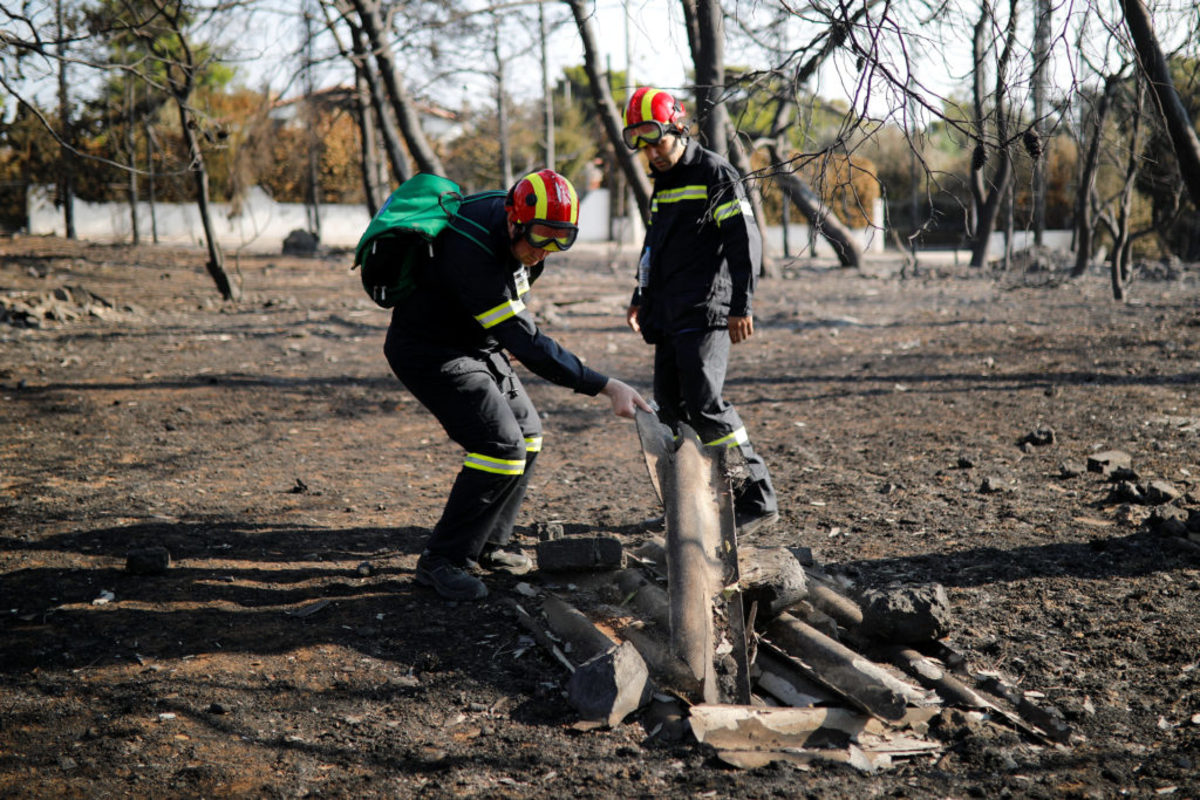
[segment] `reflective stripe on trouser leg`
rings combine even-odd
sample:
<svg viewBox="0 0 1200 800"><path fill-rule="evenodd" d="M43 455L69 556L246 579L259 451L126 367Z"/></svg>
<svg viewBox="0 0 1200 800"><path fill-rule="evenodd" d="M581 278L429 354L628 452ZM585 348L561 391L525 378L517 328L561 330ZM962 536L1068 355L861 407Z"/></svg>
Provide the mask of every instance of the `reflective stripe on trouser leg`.
<svg viewBox="0 0 1200 800"><path fill-rule="evenodd" d="M532 451L527 454L525 470L508 496L498 507L492 529L483 545L493 544L499 546L506 545L511 541L517 517L523 502L537 455L537 451Z"/></svg>
<svg viewBox="0 0 1200 800"><path fill-rule="evenodd" d="M442 514L429 539L427 549L460 564L476 556L502 519L515 518L523 494L529 460L529 441L540 442L541 428L537 413L507 360L501 355L479 357L405 338L403 333L390 328L384 350L393 371L416 398L437 418L450 437L468 453L458 474Z"/></svg>
<svg viewBox="0 0 1200 800"><path fill-rule="evenodd" d="M521 475L525 468L525 459L504 459L491 457L480 453L468 453L464 460L463 467L503 475Z"/></svg>

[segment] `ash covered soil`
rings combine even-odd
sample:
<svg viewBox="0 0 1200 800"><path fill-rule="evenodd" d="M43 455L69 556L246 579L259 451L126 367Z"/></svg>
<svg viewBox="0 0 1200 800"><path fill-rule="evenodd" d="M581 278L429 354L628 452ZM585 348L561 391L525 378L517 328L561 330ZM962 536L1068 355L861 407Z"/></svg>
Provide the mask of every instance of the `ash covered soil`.
<svg viewBox="0 0 1200 800"><path fill-rule="evenodd" d="M566 671L515 618L518 582L570 592L560 576L492 577L487 601L453 605L413 582L413 567L462 457L390 373L380 351L388 317L363 295L345 252L318 258L227 256L245 295L240 304L221 303L199 252L18 238L0 244L0 728L0 797L475 797L482 798L789 797L1200 797L1200 550L1183 527L1155 523L1200 508L1200 268L1141 269L1128 305L1113 303L1104 272L1074 280L1039 261L996 272L940 261L901 278L898 260L877 259L861 272L799 259L759 287L756 337L735 348L726 390L773 471L783 520L754 543L810 548L819 564L860 588L895 582L944 585L953 609L950 643L975 670L1001 674L1062 715L1073 736L1061 746L1030 738L1001 719L945 713L928 727L940 750L871 775L837 763L734 770L693 739L670 740L636 713L615 729L584 730L564 696ZM658 513L632 422L612 417L605 401L573 394L522 372L545 419L545 445L520 524L519 540L531 550L539 523L561 521L567 533L616 533L632 548L648 535L640 523ZM547 331L592 364L649 392L651 350L623 325L632 256L586 245L553 261L530 303ZM1083 468L1090 454L1119 448L1132 457L1126 485ZM130 549L165 546L173 561L162 575L135 574L125 568ZM61 316L30 326L30 305ZM1165 504L1148 487L1180 494Z"/></svg>

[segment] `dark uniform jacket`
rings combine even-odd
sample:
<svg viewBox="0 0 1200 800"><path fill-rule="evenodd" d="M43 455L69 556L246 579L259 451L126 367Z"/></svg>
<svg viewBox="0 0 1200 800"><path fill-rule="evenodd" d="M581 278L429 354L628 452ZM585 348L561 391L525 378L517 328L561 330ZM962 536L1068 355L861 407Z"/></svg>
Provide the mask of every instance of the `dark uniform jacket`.
<svg viewBox="0 0 1200 800"><path fill-rule="evenodd" d="M415 291L393 309L392 330L409 340L485 358L503 348L532 372L554 383L594 397L606 385L607 377L583 365L576 356L539 331L523 299L544 268L542 263L527 269L511 255L503 196L464 204L459 214L480 223L490 232L489 246L494 256L449 228L434 241L433 254L418 265Z"/></svg>
<svg viewBox="0 0 1200 800"><path fill-rule="evenodd" d="M689 139L680 162L664 173L653 171L654 189L651 204L651 215L640 260L638 285L631 304L639 306L639 324L646 342L654 343L667 336L685 331L727 327L728 316L749 316L752 312L751 303L761 259L762 241L738 173L727 160Z"/></svg>

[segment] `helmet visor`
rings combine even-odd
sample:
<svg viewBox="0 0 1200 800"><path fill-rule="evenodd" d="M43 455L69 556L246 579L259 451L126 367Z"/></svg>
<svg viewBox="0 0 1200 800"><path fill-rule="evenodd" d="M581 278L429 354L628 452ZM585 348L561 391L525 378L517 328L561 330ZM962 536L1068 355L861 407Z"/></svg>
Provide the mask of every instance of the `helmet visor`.
<svg viewBox="0 0 1200 800"><path fill-rule="evenodd" d="M524 227L523 235L527 243L534 248L554 252L567 251L574 243L578 234L578 226L562 222L550 222L542 220L534 220Z"/></svg>
<svg viewBox="0 0 1200 800"><path fill-rule="evenodd" d="M674 132L658 120L650 120L626 126L623 130L622 134L624 142L631 150L635 150L658 144L668 132Z"/></svg>

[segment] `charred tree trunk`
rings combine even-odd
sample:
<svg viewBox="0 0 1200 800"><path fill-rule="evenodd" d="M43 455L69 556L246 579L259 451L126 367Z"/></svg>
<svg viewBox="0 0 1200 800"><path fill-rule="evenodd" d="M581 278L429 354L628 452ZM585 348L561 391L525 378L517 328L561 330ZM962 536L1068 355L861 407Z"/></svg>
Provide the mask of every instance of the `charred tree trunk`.
<svg viewBox="0 0 1200 800"><path fill-rule="evenodd" d="M758 180L746 180L746 191L763 244L763 254L760 275L778 278L780 270L775 258L768 256L766 244L767 240L766 219L761 189ZM729 123L728 134L730 145L730 161L743 177L750 175L753 169L749 156L738 137L731 123Z"/></svg>
<svg viewBox="0 0 1200 800"><path fill-rule="evenodd" d="M728 113L724 103L725 77L723 54L723 12L719 0L695 0L697 27L698 34L692 54L695 70L696 119L703 145L726 157L731 149L726 134Z"/></svg>
<svg viewBox="0 0 1200 800"><path fill-rule="evenodd" d="M360 144L362 153L361 170L365 199L369 214L374 217L386 196L385 190L380 184L380 155L377 144L378 133L370 100L370 90L360 68L356 66L355 103L355 113L359 124Z"/></svg>
<svg viewBox="0 0 1200 800"><path fill-rule="evenodd" d="M495 65L497 124L497 138L499 145L499 168L503 186L508 187L515 182L510 148L509 123L509 109L505 92L506 72L505 63L500 46L500 22L498 18L494 18L492 49Z"/></svg>
<svg viewBox="0 0 1200 800"><path fill-rule="evenodd" d="M571 8L584 50L584 68L589 80L594 106L618 162L634 193L643 221L649 223L651 187L649 180L634 156L624 144L622 138L622 117L615 104L607 77L600 67L598 46L592 20L592 8L585 0L564 0Z"/></svg>
<svg viewBox="0 0 1200 800"><path fill-rule="evenodd" d="M137 160L137 146L135 134L134 116L135 112L135 98L133 81L126 79L125 84L124 100L126 111L126 123L124 127L125 139L124 143L125 153L129 163L128 176L128 187L130 208L131 242L134 246L140 244L140 229L138 207L140 198L139 194Z"/></svg>
<svg viewBox="0 0 1200 800"><path fill-rule="evenodd" d="M817 193L788 167L790 159L784 157L780 143L791 120L793 106L791 100L780 97L770 133L766 141L769 156L774 168L774 178L787 198L791 200L806 218L813 232L824 237L833 247L841 265L845 267L862 268L863 253L851 230L826 207ZM815 63L810 63L810 67L815 68Z"/></svg>
<svg viewBox="0 0 1200 800"><path fill-rule="evenodd" d="M1120 80L1118 76L1110 76L1106 80L1104 89L1090 118L1087 128L1088 141L1080 172L1075 203L1076 231L1076 258L1071 277L1080 277L1085 274L1092 258L1096 223L1093 211L1092 198L1096 190L1096 179L1099 166L1099 153L1104 129L1113 95Z"/></svg>
<svg viewBox="0 0 1200 800"><path fill-rule="evenodd" d="M419 171L440 175L445 175L445 168L424 134L416 108L398 72L390 46L385 39L385 27L382 19L378 0L351 0L371 50L375 55L379 75L386 90L386 95L400 130Z"/></svg>
<svg viewBox="0 0 1200 800"><path fill-rule="evenodd" d="M397 185L409 177L407 161L399 135L386 112L382 88L372 69L363 31L353 16L351 7L343 0L336 4L336 11L349 30L349 47L343 43L335 20L331 17L329 4L322 3L321 7L326 15L325 25L338 47L340 54L354 66L355 75L354 111L358 123L362 156L361 170L367 207L372 217L387 197L389 190L379 146L382 139L390 161L397 169L393 172Z"/></svg>
<svg viewBox="0 0 1200 800"><path fill-rule="evenodd" d="M1041 246L1044 240L1047 184L1046 175L1046 162L1044 157L1046 101L1048 78L1048 57L1052 4L1047 0L1037 0L1034 48L1033 105L1033 126L1028 135L1036 136L1038 151L1035 155L1031 147L1030 154L1033 158L1033 223L1035 244Z"/></svg>
<svg viewBox="0 0 1200 800"><path fill-rule="evenodd" d="M63 3L59 0L55 5L56 12L58 47L58 93L60 122L63 132L60 147L60 160L57 179L57 198L63 212L65 237L69 239L76 239L74 207L74 173L76 166L74 155L74 147L76 140L73 124L70 120L71 103L69 99L68 60L66 56L68 36L65 31Z"/></svg>
<svg viewBox="0 0 1200 800"><path fill-rule="evenodd" d="M1145 84L1139 80L1136 99L1132 113L1130 136L1124 182L1117 209L1114 231L1114 240L1110 263L1111 284L1114 299L1123 303L1127 297L1126 291L1131 275L1130 257L1133 238L1130 227L1136 181L1140 170L1141 149L1141 134L1145 105Z"/></svg>
<svg viewBox="0 0 1200 800"><path fill-rule="evenodd" d="M975 213L971 265L975 267L983 267L987 257L989 241L996 224L1011 176L1011 161L1008 122L1007 72L1016 36L1017 0L1010 0L1008 23L1002 52L998 60L995 88L993 95L996 134L995 141L995 164L989 181L985 182L984 174L988 159L987 148L987 117L984 110L986 93L984 88L987 33L992 29L996 18L989 2L985 2L975 29L973 42L974 66L973 100L977 142L973 157L970 183Z"/></svg>
<svg viewBox="0 0 1200 800"><path fill-rule="evenodd" d="M784 194L804 215L815 232L825 238L833 247L840 263L844 267L862 268L862 251L855 239L852 231L823 204L818 194L793 172L784 170L786 160L777 144L772 143L767 146L772 162L776 165L774 177Z"/></svg>
<svg viewBox="0 0 1200 800"><path fill-rule="evenodd" d="M170 38L166 39L141 31L137 34L165 67L165 77L169 92L176 106L190 161L189 166L195 181L196 199L205 237L208 254L207 269L223 299L237 301L241 296L241 291L230 279L225 270L222 252L214 231L209 204L209 181L203 152L197 135L198 125L190 112L189 103L195 84L198 67L196 56L186 34L187 26L184 18L188 9L154 1L154 12L169 26Z"/></svg>
<svg viewBox="0 0 1200 800"><path fill-rule="evenodd" d="M223 299L237 301L240 297L240 290L230 280L225 270L222 251L214 233L209 205L209 180L202 150L196 135L196 124L188 110L188 100L195 81L190 67L172 64L168 71L168 81L178 110L181 126L191 161L190 168L195 181L198 209L205 234L208 256L206 267Z"/></svg>
<svg viewBox="0 0 1200 800"><path fill-rule="evenodd" d="M1184 106L1174 85L1168 64L1156 36L1149 13L1142 0L1120 0L1126 23L1136 48L1140 64L1155 95L1159 110L1163 118L1177 158L1181 175L1195 206L1200 209L1200 142L1188 112Z"/></svg>
<svg viewBox="0 0 1200 800"><path fill-rule="evenodd" d="M386 98L386 91L377 71L373 67L368 57L363 32L358 28L355 32L355 53L361 64L361 71L370 93L370 104L391 168L392 181L397 185L407 180L412 174L402 137L397 127Z"/></svg>

